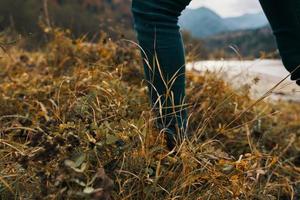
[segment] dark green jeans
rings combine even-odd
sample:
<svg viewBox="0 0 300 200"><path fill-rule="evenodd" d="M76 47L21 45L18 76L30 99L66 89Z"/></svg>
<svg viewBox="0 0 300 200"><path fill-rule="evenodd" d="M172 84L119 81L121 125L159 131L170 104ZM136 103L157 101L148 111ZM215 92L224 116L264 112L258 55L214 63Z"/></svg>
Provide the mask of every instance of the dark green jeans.
<svg viewBox="0 0 300 200"><path fill-rule="evenodd" d="M192 0L133 0L132 5L132 10L134 18L135 26L140 46L141 46L144 60L144 68L146 80L148 81L149 93L153 107L156 111L159 117L158 124L159 128L168 128L171 134L176 133L176 126L184 130L186 129L187 113L184 103L185 95L185 58L182 40L177 22L181 13L190 2ZM300 63L300 36L299 32L300 12L300 0L260 0L261 3L272 27L277 40L279 50L285 66L292 74L292 80L297 80L300 85L300 70L294 71Z"/></svg>
<svg viewBox="0 0 300 200"><path fill-rule="evenodd" d="M294 71L300 64L300 0L260 0L260 2L270 23L274 33L283 63L287 70L292 73L291 75L291 79L296 81L299 86L300 84L300 69Z"/></svg>
<svg viewBox="0 0 300 200"><path fill-rule="evenodd" d="M144 70L146 79L148 83L149 93L150 98L157 117L156 124L160 129L165 129L168 137L178 136L178 133L185 133L187 124L187 107L185 104L185 56L183 44L181 36L177 22L182 10L189 4L190 0L133 0L132 5L132 10L139 43L142 49L142 53L144 61Z"/></svg>

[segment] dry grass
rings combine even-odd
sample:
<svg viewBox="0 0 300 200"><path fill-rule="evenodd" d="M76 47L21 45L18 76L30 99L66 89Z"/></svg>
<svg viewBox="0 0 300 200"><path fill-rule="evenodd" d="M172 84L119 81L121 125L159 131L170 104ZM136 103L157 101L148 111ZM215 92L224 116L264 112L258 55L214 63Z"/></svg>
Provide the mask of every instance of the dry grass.
<svg viewBox="0 0 300 200"><path fill-rule="evenodd" d="M188 99L191 114L189 124L194 136L191 141L185 141L176 155L172 154L166 150L162 136L153 128L152 121L153 117L148 105L145 85L142 81L143 74L140 65L139 52L131 45L111 42L104 36L97 45L87 45L83 39L71 40L66 32L54 30L53 39L46 48L38 52L25 52L16 47L9 49L8 54L1 54L0 65L0 199L109 199L110 195L114 199L217 199L255 199L259 200L274 199L298 199L300 192L300 170L299 166L300 132L300 107L297 103L279 102L274 104L250 100L248 88L235 91L219 77L208 73L204 76L199 76L193 72L188 72Z"/></svg>

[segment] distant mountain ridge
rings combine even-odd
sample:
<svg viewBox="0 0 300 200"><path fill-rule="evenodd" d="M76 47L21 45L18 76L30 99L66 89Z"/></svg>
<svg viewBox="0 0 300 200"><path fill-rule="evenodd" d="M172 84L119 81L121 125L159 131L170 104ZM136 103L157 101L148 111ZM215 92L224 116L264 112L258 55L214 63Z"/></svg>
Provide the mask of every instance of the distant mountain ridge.
<svg viewBox="0 0 300 200"><path fill-rule="evenodd" d="M233 31L225 33L221 33L216 35L205 38L204 43L205 48L206 47L207 51L213 54L220 53L220 50L225 52L226 56L231 57L237 57L237 53L233 49L229 48L231 46L235 48L244 59L244 57L251 58L256 58L260 57L262 52L269 53L273 53L273 56L278 56L276 52L277 47L270 26L264 26L264 27L252 29L242 30Z"/></svg>
<svg viewBox="0 0 300 200"><path fill-rule="evenodd" d="M247 14L237 17L223 18L217 14L217 13L210 9L205 7L203 7L196 9L187 9L183 11L182 15L179 20L179 23L182 29L189 31L191 35L198 38L202 38L226 32L233 31L248 29L254 29L259 28L265 26L268 22L265 16L262 12L255 14Z"/></svg>
<svg viewBox="0 0 300 200"><path fill-rule="evenodd" d="M246 14L239 17L235 17L227 18L224 19L228 27L232 30L252 29L254 29L262 27L267 25L268 23L267 19L264 14L265 13L259 12L261 13L251 14Z"/></svg>

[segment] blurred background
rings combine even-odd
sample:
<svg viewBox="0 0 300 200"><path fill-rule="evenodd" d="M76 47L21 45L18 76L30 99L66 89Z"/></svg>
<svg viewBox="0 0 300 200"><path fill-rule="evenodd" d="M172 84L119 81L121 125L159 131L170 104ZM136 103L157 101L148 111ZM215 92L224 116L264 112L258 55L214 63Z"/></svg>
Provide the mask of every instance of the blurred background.
<svg viewBox="0 0 300 200"><path fill-rule="evenodd" d="M275 43L266 19L259 5L258 1L248 0L244 0L242 4L237 0L194 0L184 12L180 19L180 24L182 28L187 51L193 55L193 59L237 58L237 50L242 58L252 59L260 57L277 58ZM74 37L87 36L92 43L98 38L98 35L104 32L111 38L116 40L120 38L135 40L135 36L132 28L133 24L130 10L131 0L0 0L0 30L12 33L19 34L28 41L23 47L30 49L39 47L45 40L43 33L43 28L47 26L60 27L70 29Z"/></svg>

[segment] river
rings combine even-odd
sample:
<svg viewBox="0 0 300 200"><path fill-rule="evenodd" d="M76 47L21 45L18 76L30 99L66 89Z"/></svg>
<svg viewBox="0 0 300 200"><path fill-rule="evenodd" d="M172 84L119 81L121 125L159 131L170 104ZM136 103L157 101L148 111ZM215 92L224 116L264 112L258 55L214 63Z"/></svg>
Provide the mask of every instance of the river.
<svg viewBox="0 0 300 200"><path fill-rule="evenodd" d="M251 94L254 98L258 98L264 95L268 91L272 88L278 83L289 75L288 71L284 67L280 60L265 60L260 59L256 60L245 60L241 61L237 60L230 61L222 60L218 60L200 61L187 64L187 70L195 70L201 73L207 70L212 71L217 73L221 73L225 80L229 82L233 87L238 87L243 84L247 83L251 85ZM295 84L295 83L291 81L289 76L285 81L278 86L267 99L270 100L287 100L300 102L300 87ZM256 84L254 79L259 80Z"/></svg>

